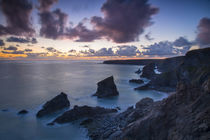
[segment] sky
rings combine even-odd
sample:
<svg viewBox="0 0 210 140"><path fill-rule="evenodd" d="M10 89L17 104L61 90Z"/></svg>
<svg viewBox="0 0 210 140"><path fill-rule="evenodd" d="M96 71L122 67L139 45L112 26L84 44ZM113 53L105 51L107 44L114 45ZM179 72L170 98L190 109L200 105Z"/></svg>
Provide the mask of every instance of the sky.
<svg viewBox="0 0 210 140"><path fill-rule="evenodd" d="M0 0L0 1L0 60L50 60L83 59L127 59L160 58L170 57L183 55L190 50L200 48L210 47L210 0L90 0Z"/></svg>

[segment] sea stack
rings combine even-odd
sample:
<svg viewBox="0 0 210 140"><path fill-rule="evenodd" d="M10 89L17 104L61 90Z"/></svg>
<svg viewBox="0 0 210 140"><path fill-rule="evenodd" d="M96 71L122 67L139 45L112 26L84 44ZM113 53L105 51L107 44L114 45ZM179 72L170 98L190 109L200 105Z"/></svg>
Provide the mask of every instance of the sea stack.
<svg viewBox="0 0 210 140"><path fill-rule="evenodd" d="M109 77L97 83L97 90L95 94L92 96L97 96L99 98L104 98L108 97L115 96L119 95L119 93L116 86L114 82L114 77L112 76Z"/></svg>
<svg viewBox="0 0 210 140"><path fill-rule="evenodd" d="M68 99L66 94L62 92L61 93L49 101L46 102L43 106L41 110L37 112L39 113L36 114L37 117L42 117L50 114L62 109L66 108L70 106L70 103Z"/></svg>

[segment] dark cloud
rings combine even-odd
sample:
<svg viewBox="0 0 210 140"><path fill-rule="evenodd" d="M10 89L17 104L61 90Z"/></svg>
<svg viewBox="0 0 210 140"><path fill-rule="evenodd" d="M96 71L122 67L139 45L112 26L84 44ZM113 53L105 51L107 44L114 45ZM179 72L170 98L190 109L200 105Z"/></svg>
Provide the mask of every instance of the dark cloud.
<svg viewBox="0 0 210 140"><path fill-rule="evenodd" d="M154 40L155 39L151 37L151 33L150 32L146 34L145 37L148 41Z"/></svg>
<svg viewBox="0 0 210 140"><path fill-rule="evenodd" d="M57 52L57 50L52 47L49 47L45 49L48 51L51 52Z"/></svg>
<svg viewBox="0 0 210 140"><path fill-rule="evenodd" d="M16 51L17 49L17 47L11 46L8 47L3 49L6 50L11 50Z"/></svg>
<svg viewBox="0 0 210 140"><path fill-rule="evenodd" d="M59 9L57 9L53 11L43 11L39 13L40 19L41 24L40 35L47 38L56 39L60 38L65 35L65 30L68 16Z"/></svg>
<svg viewBox="0 0 210 140"><path fill-rule="evenodd" d="M137 47L135 46L118 46L118 50L116 51L116 55L121 56L136 56L137 51Z"/></svg>
<svg viewBox="0 0 210 140"><path fill-rule="evenodd" d="M70 52L68 53L76 53L76 50L72 49L68 51Z"/></svg>
<svg viewBox="0 0 210 140"><path fill-rule="evenodd" d="M30 43L34 44L38 42L37 41L36 38L31 38L33 39L28 38L16 37L12 37L14 36L7 38L6 40L7 42L11 42L24 43Z"/></svg>
<svg viewBox="0 0 210 140"><path fill-rule="evenodd" d="M28 52L32 52L32 49L26 49L23 51Z"/></svg>
<svg viewBox="0 0 210 140"><path fill-rule="evenodd" d="M109 40L113 40L113 41L118 43L129 42L138 40L138 36L142 33L146 27L151 25L152 24L151 20L151 16L157 13L158 12L158 8L152 7L148 2L148 0L107 0L103 5L101 9L104 15L104 18L95 16L91 19L91 22L94 26L95 30L96 30Z"/></svg>
<svg viewBox="0 0 210 140"><path fill-rule="evenodd" d="M46 2L43 0L39 0L40 4L39 9L39 13L41 25L40 35L47 38L55 39L59 39L66 38L75 40L75 38L77 42L89 42L93 41L97 39L105 38L113 41L118 43L129 42L138 40L139 35L143 32L146 27L152 24L151 20L151 16L158 12L158 8L152 7L149 3L148 5L148 0L107 0L103 5L101 9L105 17L99 17L95 16L91 18L91 24L93 25L93 29L89 29L84 25L83 21L79 23L74 27L67 27L67 22L68 16L63 12L59 9L52 11L50 10L51 6L58 0L47 0Z"/></svg>
<svg viewBox="0 0 210 140"><path fill-rule="evenodd" d="M210 18L205 17L201 19L197 28L198 28L197 40L199 44L203 45L207 45L210 44Z"/></svg>
<svg viewBox="0 0 210 140"><path fill-rule="evenodd" d="M2 53L7 54L24 54L24 51L15 51L17 50L11 52L3 51L2 52Z"/></svg>
<svg viewBox="0 0 210 140"><path fill-rule="evenodd" d="M38 9L41 11L48 11L51 7L53 4L58 2L58 0L38 0L40 5L39 5Z"/></svg>
<svg viewBox="0 0 210 140"><path fill-rule="evenodd" d="M185 38L183 37L179 37L181 38L176 39L173 44L178 47L188 46L193 44L193 43L189 41Z"/></svg>
<svg viewBox="0 0 210 140"><path fill-rule="evenodd" d="M0 36L2 35L6 35L10 34L13 35L17 35L32 36L35 32L33 28L32 28L30 15L33 8L31 3L27 0L1 0L0 3L0 8L2 12L5 16L7 25L6 26L0 25Z"/></svg>
<svg viewBox="0 0 210 140"><path fill-rule="evenodd" d="M66 35L66 37L70 39L77 38L79 38L75 41L80 42L90 42L101 38L101 33L97 32L99 31L87 29L81 21L76 27L68 29Z"/></svg>
<svg viewBox="0 0 210 140"><path fill-rule="evenodd" d="M0 39L0 46L4 46L5 45L4 41Z"/></svg>

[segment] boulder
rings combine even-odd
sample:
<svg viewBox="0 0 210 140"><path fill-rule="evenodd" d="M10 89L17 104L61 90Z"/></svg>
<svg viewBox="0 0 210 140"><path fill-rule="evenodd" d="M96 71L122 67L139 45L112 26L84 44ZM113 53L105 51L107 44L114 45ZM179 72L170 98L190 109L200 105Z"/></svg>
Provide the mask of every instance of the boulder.
<svg viewBox="0 0 210 140"><path fill-rule="evenodd" d="M128 81L131 83L143 84L145 82L143 80L139 79L132 79Z"/></svg>
<svg viewBox="0 0 210 140"><path fill-rule="evenodd" d="M114 82L114 80L113 76L111 76L97 83L98 86L97 89L96 93L92 96L97 96L99 98L103 98L108 97L115 96L119 95L119 93L116 86Z"/></svg>
<svg viewBox="0 0 210 140"><path fill-rule="evenodd" d="M107 109L102 107L98 107L82 106L74 106L74 108L68 111L67 111L53 121L53 123L55 122L61 124L70 122L74 121L88 117L88 118L93 117L100 116L104 114L112 113L117 112L117 109ZM86 121L85 123L87 123Z"/></svg>
<svg viewBox="0 0 210 140"><path fill-rule="evenodd" d="M50 114L62 109L66 108L70 106L70 103L68 99L66 94L62 92L61 93L49 101L46 102L43 106L41 110L37 112L39 113L36 114L37 117L42 117Z"/></svg>
<svg viewBox="0 0 210 140"><path fill-rule="evenodd" d="M24 109L20 111L19 110L18 115L23 115L28 113L28 111Z"/></svg>
<svg viewBox="0 0 210 140"><path fill-rule="evenodd" d="M135 107L138 108L145 108L145 107L150 105L153 104L154 100L153 102L153 99L149 98L143 98L143 99L136 103Z"/></svg>

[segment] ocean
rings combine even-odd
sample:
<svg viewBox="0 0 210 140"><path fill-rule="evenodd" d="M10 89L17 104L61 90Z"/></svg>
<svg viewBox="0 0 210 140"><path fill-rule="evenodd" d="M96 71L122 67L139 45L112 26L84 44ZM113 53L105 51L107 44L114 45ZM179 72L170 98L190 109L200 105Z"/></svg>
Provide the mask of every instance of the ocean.
<svg viewBox="0 0 210 140"><path fill-rule="evenodd" d="M134 72L139 68L143 68L143 66L102 64L102 61L84 60L65 61L0 61L0 140L82 140L89 139L87 136L87 131L76 122L63 125L57 125L52 127L45 125L58 116L59 112L52 116L46 117L42 119L37 119L35 115L44 103L62 92L67 93L71 105L71 109L74 105L103 106L101 107L111 108L120 107L122 112L128 107L133 105L141 99L147 97L149 97L156 101L167 97L167 94L160 92L151 90L143 91L135 91L134 88L139 84L129 83L129 79L137 79L140 77ZM90 96L96 92L98 82L112 75L113 75L120 96L107 99L98 99L92 96ZM29 113L25 115L17 115L17 112L25 108Z"/></svg>

